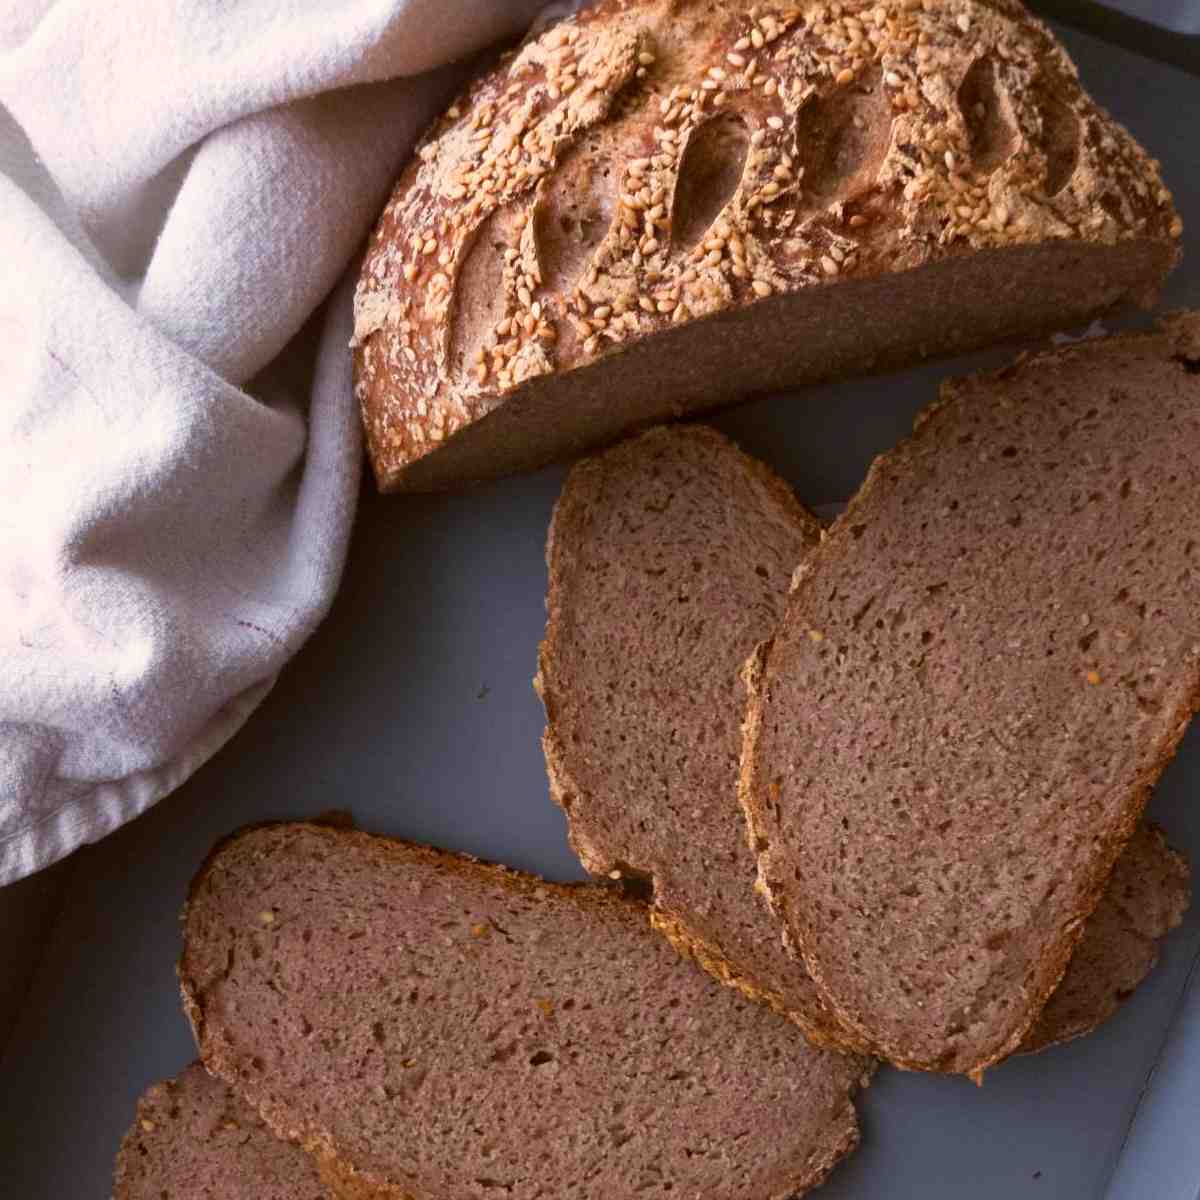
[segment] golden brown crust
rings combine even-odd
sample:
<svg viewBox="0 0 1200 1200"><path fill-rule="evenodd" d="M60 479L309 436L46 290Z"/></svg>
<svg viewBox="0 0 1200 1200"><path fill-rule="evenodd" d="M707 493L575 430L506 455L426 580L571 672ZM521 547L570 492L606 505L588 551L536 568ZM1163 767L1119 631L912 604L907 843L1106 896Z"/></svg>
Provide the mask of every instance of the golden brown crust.
<svg viewBox="0 0 1200 1200"><path fill-rule="evenodd" d="M1193 714L1200 710L1199 681L1175 711L1155 757L1130 787L1120 820L1100 840L1078 892L1078 902L1037 965L1038 976L1025 989L1030 998L1025 1014L1001 1047L963 1071L979 1083L985 1070L999 1063L1020 1048L1067 969L1087 919L1103 897L1113 866L1137 827L1153 785L1173 757ZM939 398L916 416L913 435L874 461L862 486L830 529L830 537L838 530L855 526L887 471L894 473L912 445L936 419L938 414L967 389L986 388L991 380L1051 362L1060 363L1097 352L1095 343L1081 342L1021 358L1016 366L944 383ZM763 835L759 809L764 802L764 783L758 772L758 741L762 727L765 678L770 666L772 642L766 642L749 658L743 674L748 696L739 779L739 797L753 838ZM840 1006L830 992L819 962L800 945L798 951L834 1016L876 1054L901 1068L917 1070L939 1069L928 1062L913 1060L895 1045L884 1044L874 1037L860 1015ZM1190 359L1200 348L1200 313L1171 313L1159 321L1158 330L1172 342L1177 355ZM760 854L759 879L775 913L789 930L796 928L788 916L786 898L770 885L769 873ZM828 539L800 568L792 590L798 590L824 556L842 552ZM1155 335L1136 333L1105 338L1104 347L1115 350Z"/></svg>
<svg viewBox="0 0 1200 1200"><path fill-rule="evenodd" d="M670 326L777 295L905 269L985 248L1067 239L1108 244L1137 237L1173 244L1182 229L1153 161L1081 91L1074 67L1047 30L1016 4L958 0L866 0L837 6L724 4L717 18L704 6L672 0L603 0L592 8L537 36L474 85L431 132L397 186L373 239L356 297L356 388L377 473L386 486L404 467L491 411L530 379L575 368Z"/></svg>

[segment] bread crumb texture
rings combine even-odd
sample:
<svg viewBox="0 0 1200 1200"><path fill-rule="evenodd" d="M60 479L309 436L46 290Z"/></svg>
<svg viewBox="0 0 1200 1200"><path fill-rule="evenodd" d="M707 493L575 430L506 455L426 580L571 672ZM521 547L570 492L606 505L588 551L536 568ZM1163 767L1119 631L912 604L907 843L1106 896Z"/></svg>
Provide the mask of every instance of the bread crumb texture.
<svg viewBox="0 0 1200 1200"><path fill-rule="evenodd" d="M777 635L752 669L742 765L742 798L757 844L760 877L826 1002L884 1058L915 1068L975 1073L1016 1050L1056 986L1150 793L1200 701L1200 377L1195 372L1200 313L1167 318L1158 332L1079 342L992 374L949 383L909 440L875 461L863 487L809 559Z"/></svg>
<svg viewBox="0 0 1200 1200"><path fill-rule="evenodd" d="M973 250L1070 239L1110 245L1130 238L1177 239L1181 228L1154 162L1082 92L1074 66L1046 28L1008 0L914 0L773 7L768 4L603 0L528 41L473 85L424 139L380 220L358 287L355 306L356 386L375 463L389 471L429 452L531 378L575 367L669 326L785 294L918 266Z"/></svg>

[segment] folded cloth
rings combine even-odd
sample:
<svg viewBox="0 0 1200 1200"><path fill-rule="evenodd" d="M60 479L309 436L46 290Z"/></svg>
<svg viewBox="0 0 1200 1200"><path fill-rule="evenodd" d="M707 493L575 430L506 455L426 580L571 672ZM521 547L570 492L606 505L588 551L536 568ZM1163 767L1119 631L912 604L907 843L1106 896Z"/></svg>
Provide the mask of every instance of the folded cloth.
<svg viewBox="0 0 1200 1200"><path fill-rule="evenodd" d="M411 144L463 75L453 62L526 26L539 0L118 0L0 0L0 153L0 660L0 885L21 878L120 826L180 784L240 727L329 607L344 562L363 455L348 374L354 256ZM289 367L315 335L320 341L307 395L288 383ZM342 276L319 326L305 322Z"/></svg>

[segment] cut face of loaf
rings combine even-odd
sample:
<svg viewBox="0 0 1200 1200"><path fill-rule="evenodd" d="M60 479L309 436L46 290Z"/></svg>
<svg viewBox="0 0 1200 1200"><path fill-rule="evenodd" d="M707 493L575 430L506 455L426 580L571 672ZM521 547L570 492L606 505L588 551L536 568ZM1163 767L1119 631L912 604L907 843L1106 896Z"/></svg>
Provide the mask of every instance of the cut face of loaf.
<svg viewBox="0 0 1200 1200"><path fill-rule="evenodd" d="M721 979L783 1012L820 1044L862 1049L862 1039L830 1013L800 959L784 950L779 925L753 890L756 867L737 793L737 765L746 695L740 669L755 646L773 633L782 617L793 572L820 540L820 526L782 481L715 431L698 425L653 430L573 467L555 510L548 545L548 622L536 682L548 714L544 743L552 794L568 815L572 844L590 872L647 877L652 886L654 925ZM1156 831L1142 828L1121 859L1062 982L1022 1049L1033 1050L1086 1032L1107 1018L1154 965L1157 940L1179 921L1188 899L1187 867Z"/></svg>
<svg viewBox="0 0 1200 1200"><path fill-rule="evenodd" d="M115 1162L113 1200L329 1200L334 1195L320 1182L315 1162L298 1147L274 1136L252 1108L222 1081L210 1076L200 1064L193 1064L174 1079L152 1086L139 1102L135 1121L123 1141Z"/></svg>
<svg viewBox="0 0 1200 1200"><path fill-rule="evenodd" d="M598 1199L622 1195L787 1198L815 1185L858 1140L852 1095L861 1067L843 1056L814 1049L786 1021L713 982L651 931L644 909L600 885L565 887L451 855L354 832L306 824L248 830L219 846L194 883L186 912L181 984L203 1059L251 1102L278 1134L299 1139L346 1194L424 1200L505 1194L516 1200L547 1195Z"/></svg>
<svg viewBox="0 0 1200 1200"><path fill-rule="evenodd" d="M397 185L369 248L356 297L356 387L377 478L383 488L436 489L543 464L651 423L771 390L911 363L920 358L1076 324L1129 299L1148 304L1178 256L1179 221L1153 161L1082 92L1074 67L1047 29L1010 0L870 0L840 5L603 0L533 39L474 84L431 132Z"/></svg>
<svg viewBox="0 0 1200 1200"><path fill-rule="evenodd" d="M1032 358L1004 371L950 384L907 442L877 460L858 495L799 573L780 631L751 661L741 796L757 846L760 880L828 1006L881 1056L911 1068L977 1073L1017 1049L1054 987L1157 778L1184 732L1200 689L1200 316L1173 317L1156 333L1097 340Z"/></svg>

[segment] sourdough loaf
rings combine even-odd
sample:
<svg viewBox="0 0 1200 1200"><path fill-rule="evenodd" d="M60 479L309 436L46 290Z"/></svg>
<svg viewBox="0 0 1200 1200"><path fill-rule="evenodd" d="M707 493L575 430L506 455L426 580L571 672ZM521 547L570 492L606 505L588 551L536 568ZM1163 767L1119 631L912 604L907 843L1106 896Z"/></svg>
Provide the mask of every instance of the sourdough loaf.
<svg viewBox="0 0 1200 1200"><path fill-rule="evenodd" d="M908 441L875 462L860 493L800 569L781 629L751 660L741 788L766 893L828 1006L877 1053L903 1066L976 1074L1017 1048L1052 991L1158 776L1184 732L1200 689L1200 315L1183 313L1153 332L1089 342L1030 359L1001 372L949 384Z"/></svg>
<svg viewBox="0 0 1200 1200"><path fill-rule="evenodd" d="M779 478L711 428L681 425L652 430L574 466L557 503L548 538L548 618L536 683L547 712L544 746L552 794L567 814L572 845L593 874L649 881L654 925L719 978L788 1015L814 1042L859 1049L862 1042L827 1010L801 961L784 951L777 923L754 893L755 860L736 793L741 718L747 701L739 672L747 656L780 622L793 570L819 541L820 526ZM1103 900L1089 921L1071 965L1022 1050L1031 1050L1084 1033L1108 1017L1153 966L1158 939L1179 921L1188 898L1186 865L1155 830L1142 829L1119 862Z"/></svg>
<svg viewBox="0 0 1200 1200"><path fill-rule="evenodd" d="M426 137L383 213L363 267L355 305L356 387L377 478L384 488L430 489L539 465L645 424L768 390L908 363L922 357L1070 325L1127 300L1149 303L1177 256L1180 224L1153 161L1082 92L1074 67L1047 29L1012 0L855 0L839 4L703 3L699 0L605 0L533 38L473 85Z"/></svg>
<svg viewBox="0 0 1200 1200"><path fill-rule="evenodd" d="M136 1117L118 1152L114 1175L113 1200L329 1200L331 1194L320 1181L315 1163L298 1147L274 1136L254 1110L222 1081L211 1076L197 1062L172 1079L152 1086L138 1102Z"/></svg>
<svg viewBox="0 0 1200 1200"><path fill-rule="evenodd" d="M625 1196L788 1197L817 1183L858 1138L851 1095L862 1073L858 1062L810 1047L789 1023L715 983L650 930L644 908L601 885L562 886L451 855L351 831L287 824L245 831L218 847L195 881L185 913L185 947L180 967L184 999L205 1063L244 1094L278 1135L295 1138L317 1156L341 1193L434 1200L450 1196Z"/></svg>

